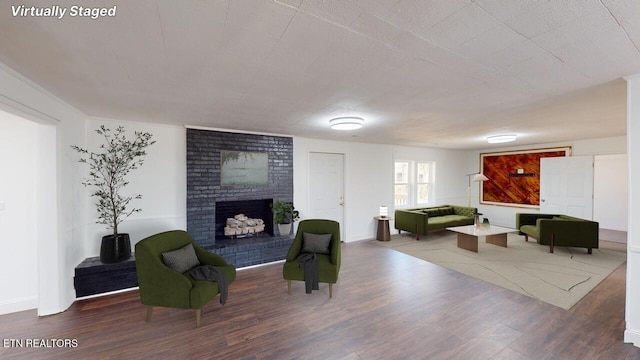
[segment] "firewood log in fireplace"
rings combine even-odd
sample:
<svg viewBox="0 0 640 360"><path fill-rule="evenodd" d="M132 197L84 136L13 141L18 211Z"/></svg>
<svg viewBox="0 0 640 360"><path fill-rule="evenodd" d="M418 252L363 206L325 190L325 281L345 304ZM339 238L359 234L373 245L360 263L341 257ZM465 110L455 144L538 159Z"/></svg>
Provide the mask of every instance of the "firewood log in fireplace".
<svg viewBox="0 0 640 360"><path fill-rule="evenodd" d="M233 217L226 220L226 225L224 229L224 236L243 236L256 234L265 231L265 225L263 219L257 219L249 218L243 214L238 214Z"/></svg>

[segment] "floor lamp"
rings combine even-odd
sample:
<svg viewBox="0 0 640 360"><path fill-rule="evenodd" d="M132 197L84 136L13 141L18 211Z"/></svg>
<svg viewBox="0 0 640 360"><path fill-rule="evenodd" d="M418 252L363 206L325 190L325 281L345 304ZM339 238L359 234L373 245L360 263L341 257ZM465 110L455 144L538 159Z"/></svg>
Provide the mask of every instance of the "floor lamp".
<svg viewBox="0 0 640 360"><path fill-rule="evenodd" d="M467 174L468 178L468 207L470 207L471 187L471 181L477 182L490 180L487 177L480 173L473 173L471 174ZM473 176L473 179L470 177Z"/></svg>

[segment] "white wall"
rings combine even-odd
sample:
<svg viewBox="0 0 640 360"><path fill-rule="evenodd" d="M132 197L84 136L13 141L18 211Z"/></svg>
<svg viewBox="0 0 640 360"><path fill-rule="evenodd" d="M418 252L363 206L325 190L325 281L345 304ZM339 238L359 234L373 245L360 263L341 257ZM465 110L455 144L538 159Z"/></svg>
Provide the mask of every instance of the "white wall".
<svg viewBox="0 0 640 360"><path fill-rule="evenodd" d="M627 180L628 175L627 166L627 154L619 154L617 155L598 155L594 157L594 192L593 197L594 201L593 214L593 220L599 222L600 228L622 231L627 231L628 225L627 217L628 209L627 205L628 201Z"/></svg>
<svg viewBox="0 0 640 360"><path fill-rule="evenodd" d="M400 160L427 161L435 161L434 199L432 205L442 205L447 204L467 206L467 178L464 172L469 152L467 151L446 150L430 148L410 147L405 147L395 146L393 152L393 161ZM462 193L460 190L461 186L463 189Z"/></svg>
<svg viewBox="0 0 640 360"><path fill-rule="evenodd" d="M626 154L626 136L616 137L584 140L570 141L559 143L553 143L532 145L520 147L499 148L473 152L468 159L468 173L478 171L479 167L480 153L484 153L515 150L545 148L567 146L572 146L572 154L576 156L591 155ZM515 227L515 214L519 212L527 212L536 213L537 209L511 207L479 204L478 198L479 190L478 184L472 183L472 206L477 206L480 213L484 213L484 217L489 218L492 224L508 227Z"/></svg>
<svg viewBox="0 0 640 360"><path fill-rule="evenodd" d="M341 153L345 155L344 230L344 242L373 238L374 234L374 223L373 216L377 215L379 206L383 204L391 204L393 199L392 188L392 147L388 145L381 145L319 140L313 139L293 137L294 157L294 204L302 219L306 218L309 213L308 181L309 165L309 152Z"/></svg>
<svg viewBox="0 0 640 360"><path fill-rule="evenodd" d="M142 193L142 199L131 201L130 207L143 209L141 212L135 213L119 225L119 233L130 233L133 251L135 243L144 238L159 232L177 229L186 230L186 128L179 126L91 118L87 121L86 132L87 142L90 151L98 151L98 147L104 142L104 138L94 131L103 125L112 130L120 126L124 127L127 138L132 138L135 131L151 133L156 143L149 147L143 165L129 174L129 185L123 189L123 194L134 196ZM110 234L112 230L103 225L95 223L98 215L95 204L96 198L87 195L84 200L87 208L86 227L86 248L85 257L98 256L102 237ZM87 165L82 176L86 177Z"/></svg>
<svg viewBox="0 0 640 360"><path fill-rule="evenodd" d="M633 186L629 186L628 240L626 294L626 309L625 313L626 327L624 338L624 342L631 342L636 346L640 347L640 299L640 192ZM627 105L628 169L629 175L628 184L640 184L640 74L633 77L627 78Z"/></svg>
<svg viewBox="0 0 640 360"><path fill-rule="evenodd" d="M373 217L377 215L380 205L387 205L393 214L393 162L397 160L436 161L435 191L436 197L433 204L466 204L466 176L459 174L466 163L468 152L424 148L331 141L294 137L294 203L304 219L309 210L308 187L308 152L345 153L345 242L375 238L375 225ZM461 194L457 188L464 185L464 190ZM393 230L393 220L390 226Z"/></svg>
<svg viewBox="0 0 640 360"><path fill-rule="evenodd" d="M33 223L37 216L37 202L35 190L37 175L37 124L0 110L0 232L3 236L0 245L0 262L3 274L0 278L0 314L35 308L37 304L37 265L34 261L37 251L37 230Z"/></svg>

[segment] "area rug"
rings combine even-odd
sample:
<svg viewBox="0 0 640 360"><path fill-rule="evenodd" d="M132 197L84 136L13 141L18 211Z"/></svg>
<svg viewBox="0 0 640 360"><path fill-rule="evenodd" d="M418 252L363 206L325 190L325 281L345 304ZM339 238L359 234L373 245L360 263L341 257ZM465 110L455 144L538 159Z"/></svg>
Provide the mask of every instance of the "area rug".
<svg viewBox="0 0 640 360"><path fill-rule="evenodd" d="M484 237L480 237L478 243L478 253L458 248L456 234L447 230L428 234L417 242L411 234L395 235L387 242L372 240L374 243L491 283L565 309L570 308L610 274L626 260L626 253L609 250L593 249L593 254L589 255L584 248L555 247L553 254L549 253L549 247L540 245L533 241L525 242L524 237L513 233L508 234L507 248L485 243Z"/></svg>

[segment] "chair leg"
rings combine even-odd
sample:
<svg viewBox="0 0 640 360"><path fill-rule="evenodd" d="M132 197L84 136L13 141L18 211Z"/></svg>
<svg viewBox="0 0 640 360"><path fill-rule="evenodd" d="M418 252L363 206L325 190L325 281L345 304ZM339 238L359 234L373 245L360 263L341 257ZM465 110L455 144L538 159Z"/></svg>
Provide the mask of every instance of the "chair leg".
<svg viewBox="0 0 640 360"><path fill-rule="evenodd" d="M528 242L528 235L527 234L523 235L525 236L525 242Z"/></svg>
<svg viewBox="0 0 640 360"><path fill-rule="evenodd" d="M592 254L592 248L588 248L588 254Z"/></svg>
<svg viewBox="0 0 640 360"><path fill-rule="evenodd" d="M332 294L333 284L331 283L329 283L329 292L330 298L332 298Z"/></svg>
<svg viewBox="0 0 640 360"><path fill-rule="evenodd" d="M201 322L201 309L196 309L196 327L199 327Z"/></svg>
<svg viewBox="0 0 640 360"><path fill-rule="evenodd" d="M550 249L550 253L553 253L554 251L554 234L552 234L551 237Z"/></svg>
<svg viewBox="0 0 640 360"><path fill-rule="evenodd" d="M148 304L145 319L146 322L149 322L151 319L153 310L153 306L149 305Z"/></svg>
<svg viewBox="0 0 640 360"><path fill-rule="evenodd" d="M291 280L287 280L288 288L288 293L290 296L291 290Z"/></svg>

